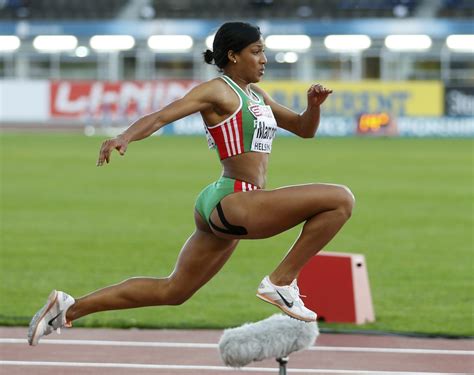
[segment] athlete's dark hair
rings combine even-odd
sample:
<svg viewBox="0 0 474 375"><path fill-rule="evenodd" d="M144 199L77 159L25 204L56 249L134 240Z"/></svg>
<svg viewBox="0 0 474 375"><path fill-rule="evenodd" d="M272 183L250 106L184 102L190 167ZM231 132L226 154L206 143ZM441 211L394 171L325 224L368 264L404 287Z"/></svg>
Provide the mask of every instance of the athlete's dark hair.
<svg viewBox="0 0 474 375"><path fill-rule="evenodd" d="M236 52L239 52L249 45L259 40L261 36L260 28L244 22L227 22L222 25L215 34L213 45L213 51L207 49L203 54L205 62L209 64L214 60L216 66L221 70L230 62L227 55L229 50Z"/></svg>

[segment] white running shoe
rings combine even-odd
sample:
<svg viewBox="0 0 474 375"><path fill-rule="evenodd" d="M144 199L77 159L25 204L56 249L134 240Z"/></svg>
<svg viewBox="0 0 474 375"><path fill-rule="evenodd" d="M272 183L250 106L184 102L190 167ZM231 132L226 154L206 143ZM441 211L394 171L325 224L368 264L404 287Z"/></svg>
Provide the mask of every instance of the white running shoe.
<svg viewBox="0 0 474 375"><path fill-rule="evenodd" d="M60 328L72 326L71 322L66 322L66 313L69 307L75 303L74 298L64 292L53 290L49 296L47 302L34 316L29 324L28 337L28 343L33 346L37 345L40 338L49 334L56 330L60 333Z"/></svg>
<svg viewBox="0 0 474 375"><path fill-rule="evenodd" d="M296 279L288 286L275 286L270 280L268 276L265 277L260 284L256 296L261 299L280 308L284 312L288 315L296 319L308 322L312 322L317 320L317 314L305 307L303 302L300 297L299 290Z"/></svg>

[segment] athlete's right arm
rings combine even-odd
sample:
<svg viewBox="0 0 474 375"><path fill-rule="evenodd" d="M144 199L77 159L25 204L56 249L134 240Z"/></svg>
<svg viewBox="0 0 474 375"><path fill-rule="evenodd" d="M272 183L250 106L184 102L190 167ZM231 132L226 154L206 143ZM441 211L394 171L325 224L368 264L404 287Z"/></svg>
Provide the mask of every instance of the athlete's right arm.
<svg viewBox="0 0 474 375"><path fill-rule="evenodd" d="M109 163L111 152L115 149L122 155L124 155L130 142L143 139L151 135L166 125L194 113L206 110L214 106L219 97L216 92L215 87L215 80L200 84L192 89L183 97L171 103L160 110L141 117L136 121L120 135L114 138L109 139L103 142L100 151L97 166L102 166L104 162Z"/></svg>

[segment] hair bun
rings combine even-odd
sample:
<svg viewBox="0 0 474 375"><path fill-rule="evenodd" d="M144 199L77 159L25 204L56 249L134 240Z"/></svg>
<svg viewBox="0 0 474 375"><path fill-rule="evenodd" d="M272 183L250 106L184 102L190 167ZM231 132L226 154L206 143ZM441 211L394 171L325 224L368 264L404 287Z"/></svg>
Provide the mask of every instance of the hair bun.
<svg viewBox="0 0 474 375"><path fill-rule="evenodd" d="M212 64L212 62L214 59L214 54L211 50L207 49L203 54L205 62L209 64Z"/></svg>

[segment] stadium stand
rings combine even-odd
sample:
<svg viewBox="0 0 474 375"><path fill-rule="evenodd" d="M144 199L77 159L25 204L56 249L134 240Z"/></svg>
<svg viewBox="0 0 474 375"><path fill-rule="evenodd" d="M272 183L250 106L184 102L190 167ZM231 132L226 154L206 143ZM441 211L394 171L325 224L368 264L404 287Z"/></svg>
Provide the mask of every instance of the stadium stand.
<svg viewBox="0 0 474 375"><path fill-rule="evenodd" d="M438 10L436 16L451 18L468 18L474 16L474 1L468 0L441 0L437 2L422 0L336 0L332 1L318 0L246 0L242 1L224 0L112 0L104 1L80 0L0 0L0 20L35 19L39 20L94 19L107 19L121 17L120 11L132 3L141 5L144 11L140 13L142 18L168 18L172 19L183 18L196 18L200 19L221 18L258 18L262 19L275 18L294 19L317 18L380 18L401 17L417 17L417 10L427 5L431 7L437 4Z"/></svg>
<svg viewBox="0 0 474 375"><path fill-rule="evenodd" d="M474 17L474 1L470 0L443 0L442 4L437 17L456 18L470 18Z"/></svg>
<svg viewBox="0 0 474 375"><path fill-rule="evenodd" d="M284 52L268 50L268 79L307 79L315 75L323 79L359 80L364 78L389 80L438 79L452 83L473 82L473 62L470 53L459 53L448 48L446 38L453 34L472 34L472 19L474 15L474 0L215 0L0 0L0 34L18 36L19 51L0 52L0 77L34 78L111 79L137 79L170 77L190 79L213 73L203 68L200 50L205 48L205 40L221 21L233 19L248 20L263 26L265 34L308 34L312 39L312 48L297 55L294 61L287 61ZM147 47L147 37L159 33L188 34L193 38L193 50L170 53L158 53ZM367 34L371 39L370 47L357 53L335 52L326 48L324 38L331 34ZM426 34L430 38L430 46L424 50L399 53L385 47L385 36L398 33L413 34ZM90 48L90 37L102 34L126 34L135 37L135 45L118 53L108 55ZM77 36L77 49L52 53L38 52L34 46L34 37L42 34L63 34Z"/></svg>
<svg viewBox="0 0 474 375"><path fill-rule="evenodd" d="M116 17L121 8L127 4L128 0L111 0L105 1L83 0L5 0L0 2L0 20L16 20L20 19L43 20L48 20L75 19L79 20L92 19L106 19Z"/></svg>

